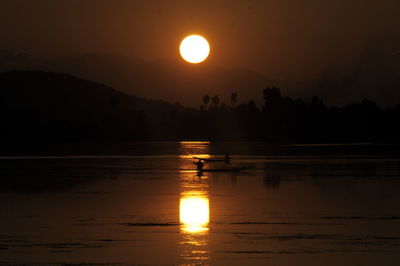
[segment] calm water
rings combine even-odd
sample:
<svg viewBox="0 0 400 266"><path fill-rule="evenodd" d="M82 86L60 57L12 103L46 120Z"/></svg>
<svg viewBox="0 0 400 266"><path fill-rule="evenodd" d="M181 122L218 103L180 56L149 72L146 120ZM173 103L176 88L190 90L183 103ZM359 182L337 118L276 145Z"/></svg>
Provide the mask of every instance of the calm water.
<svg viewBox="0 0 400 266"><path fill-rule="evenodd" d="M173 155L166 152L131 156L21 157L1 157L0 162L1 183L0 188L0 264L110 264L114 265L149 264L280 265L398 265L400 257L400 158L387 156L263 156L258 152L232 156L232 163L216 162L205 168L222 169L245 166L250 169L234 172L207 172L199 177L190 159L192 155L208 157L213 150L212 143L168 143L173 147ZM222 154L212 154L214 158L222 158Z"/></svg>

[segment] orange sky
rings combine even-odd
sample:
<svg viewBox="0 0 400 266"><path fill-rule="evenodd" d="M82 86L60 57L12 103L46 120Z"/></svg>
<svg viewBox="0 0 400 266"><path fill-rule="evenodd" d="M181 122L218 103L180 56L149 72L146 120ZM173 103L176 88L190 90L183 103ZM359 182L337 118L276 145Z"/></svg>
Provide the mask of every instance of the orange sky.
<svg viewBox="0 0 400 266"><path fill-rule="evenodd" d="M357 0L341 0L331 1L311 0L307 1L289 0L240 1L236 0L222 1L165 1L161 0L145 1L130 1L126 0L106 1L102 0L90 1L73 0L63 1L40 0L30 1L13 0L0 2L0 49L23 51L40 56L56 57L99 52L132 54L149 61L156 60L180 60L178 50L180 39L188 34L199 33L207 37L213 49L207 64L244 68L256 71L273 80L280 80L293 87L307 81L315 79L323 73L359 64L370 59L387 62L393 59L400 49L400 21L397 16L400 5L398 0L367 1ZM391 67L399 68L398 58L393 62Z"/></svg>

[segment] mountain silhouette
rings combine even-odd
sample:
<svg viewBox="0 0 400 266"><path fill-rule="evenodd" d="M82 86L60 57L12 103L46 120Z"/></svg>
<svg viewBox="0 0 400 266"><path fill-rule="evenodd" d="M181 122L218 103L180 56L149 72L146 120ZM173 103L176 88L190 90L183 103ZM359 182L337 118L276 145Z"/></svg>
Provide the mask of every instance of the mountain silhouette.
<svg viewBox="0 0 400 266"><path fill-rule="evenodd" d="M142 139L147 136L145 131L149 126L146 114L153 114L154 117L158 117L158 113L171 109L183 107L160 101L150 101L134 96L125 94L105 85L74 77L68 74L37 71L13 71L0 74L0 86L2 97L0 98L1 136L6 139L41 139L45 140L54 139L98 139L117 138Z"/></svg>
<svg viewBox="0 0 400 266"><path fill-rule="evenodd" d="M151 99L162 99L171 102L179 102L187 106L199 107L202 98L205 94L220 95L223 101L229 102L229 98L232 92L237 92L239 102L247 102L252 99L259 98L261 89L266 85L270 83L266 78L259 74L245 69L226 68L222 68L206 63L195 65L191 65L181 60L173 61L164 61L162 60L150 62L145 61L133 56L128 56L113 54L91 54L84 56L79 56L49 61L43 63L35 66L36 69L41 70L60 72L67 73L87 79L92 80L109 85L123 92Z"/></svg>

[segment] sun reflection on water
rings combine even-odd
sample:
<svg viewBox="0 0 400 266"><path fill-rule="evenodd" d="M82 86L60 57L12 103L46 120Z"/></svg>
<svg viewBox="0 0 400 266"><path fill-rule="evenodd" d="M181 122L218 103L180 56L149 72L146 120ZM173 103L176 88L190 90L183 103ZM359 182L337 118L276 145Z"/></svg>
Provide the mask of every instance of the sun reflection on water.
<svg viewBox="0 0 400 266"><path fill-rule="evenodd" d="M181 238L180 244L181 246L181 256L184 260L186 264L207 264L209 257L208 240L210 217L210 209L209 190L207 176L198 176L189 171L180 171L181 189L179 207L179 214ZM209 142L181 142L181 161L182 165L181 169L187 168L188 158L197 157L205 158L209 157Z"/></svg>
<svg viewBox="0 0 400 266"><path fill-rule="evenodd" d="M210 153L210 142L206 141L181 141L180 144L180 158L187 159L192 159L193 157L204 158L210 158L209 151Z"/></svg>
<svg viewBox="0 0 400 266"><path fill-rule="evenodd" d="M180 200L180 218L181 226L182 230L191 233L206 231L208 230L209 218L209 199L200 194L192 192L187 193L183 193L183 194Z"/></svg>

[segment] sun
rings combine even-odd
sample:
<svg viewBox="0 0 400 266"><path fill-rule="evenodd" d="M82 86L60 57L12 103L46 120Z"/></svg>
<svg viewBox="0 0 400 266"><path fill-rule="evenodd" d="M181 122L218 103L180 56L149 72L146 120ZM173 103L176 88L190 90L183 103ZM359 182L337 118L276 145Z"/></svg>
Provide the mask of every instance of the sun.
<svg viewBox="0 0 400 266"><path fill-rule="evenodd" d="M188 62L193 64L197 64L202 62L208 58L210 51L210 46L207 40L203 37L199 35L191 35L186 37L182 40L182 41L180 45L180 53L183 59Z"/></svg>

